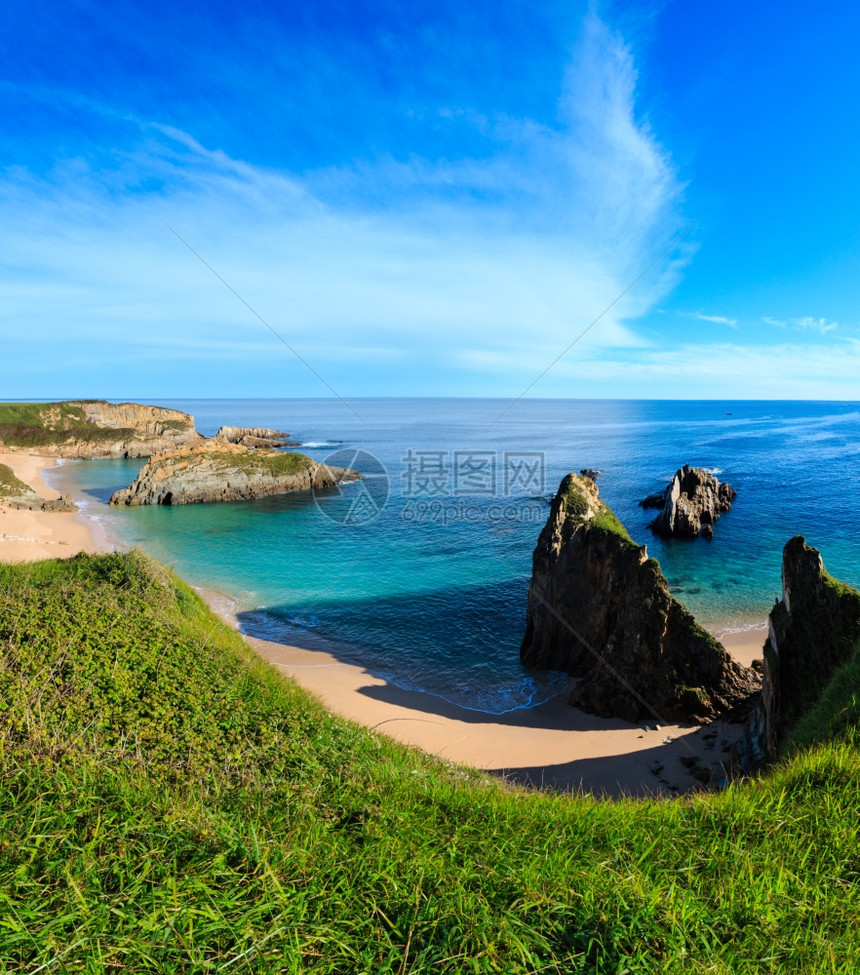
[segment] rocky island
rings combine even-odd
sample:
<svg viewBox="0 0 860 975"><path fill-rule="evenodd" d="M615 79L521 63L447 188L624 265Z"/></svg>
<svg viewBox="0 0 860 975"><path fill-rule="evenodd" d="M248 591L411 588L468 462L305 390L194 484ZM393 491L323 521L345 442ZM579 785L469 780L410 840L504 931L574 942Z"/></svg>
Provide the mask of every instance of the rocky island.
<svg viewBox="0 0 860 975"><path fill-rule="evenodd" d="M571 473L563 479L533 555L533 572L529 591L526 632L521 647L521 660L529 667L562 670L579 679L571 695L571 703L589 712L634 721L653 717L655 712L669 720L703 722L730 711L758 689L759 679L755 672L738 664L671 594L656 559L648 558L645 547L636 545L610 509L600 499L595 481Z"/></svg>
<svg viewBox="0 0 860 975"><path fill-rule="evenodd" d="M0 404L0 450L21 451L66 458L127 457L131 458L144 457L199 442L204 439L195 431L193 416L176 410L130 403L114 404L99 400L82 400L50 403Z"/></svg>
<svg viewBox="0 0 860 975"><path fill-rule="evenodd" d="M245 427L221 426L215 435L215 439L254 448L275 448L299 446L298 442L292 440L289 433L268 428L256 427L249 428Z"/></svg>
<svg viewBox="0 0 860 975"><path fill-rule="evenodd" d="M687 465L677 471L663 494L650 495L641 502L641 506L660 508L661 512L648 527L657 534L669 537L693 538L701 534L710 540L713 536L713 525L720 515L729 510L736 497L736 492L728 483L719 482L714 475L701 468L694 468Z"/></svg>
<svg viewBox="0 0 860 975"><path fill-rule="evenodd" d="M115 492L110 499L110 505L173 505L209 502L246 500L296 491L335 486L340 483L359 479L360 475L351 469L332 467L317 463L302 454L248 447L227 442L210 440L193 446L153 456L141 470L133 483L127 488Z"/></svg>

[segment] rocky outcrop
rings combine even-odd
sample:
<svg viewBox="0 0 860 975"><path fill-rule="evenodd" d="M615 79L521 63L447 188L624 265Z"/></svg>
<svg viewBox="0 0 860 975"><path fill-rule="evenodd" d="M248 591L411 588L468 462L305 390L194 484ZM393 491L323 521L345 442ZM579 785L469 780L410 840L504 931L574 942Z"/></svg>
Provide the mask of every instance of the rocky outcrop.
<svg viewBox="0 0 860 975"><path fill-rule="evenodd" d="M11 468L4 464L0 464L0 505L12 508L39 511L50 511L73 512L78 509L70 497L64 496L54 499L47 499L43 498L27 484L19 479Z"/></svg>
<svg viewBox="0 0 860 975"><path fill-rule="evenodd" d="M57 512L74 512L78 510L76 505L70 496L65 495L55 499L44 499L34 492L16 497L0 497L0 504L12 508L36 511Z"/></svg>
<svg viewBox="0 0 860 975"><path fill-rule="evenodd" d="M783 552L782 571L783 597L776 603L769 616L769 636L765 645L762 696L765 748L768 755L775 756L789 731L815 704L837 668L848 660L860 635L860 593L830 576L826 571L819 551L805 544L804 536L796 536L787 543Z"/></svg>
<svg viewBox="0 0 860 975"><path fill-rule="evenodd" d="M677 471L665 492L662 505L659 505L657 497L653 495L640 502L643 507L662 507L662 511L649 526L656 534L670 537L693 538L701 533L708 538L713 538L713 524L720 515L730 509L737 494L729 484L719 482L715 476L700 468L694 468L687 465Z"/></svg>
<svg viewBox="0 0 860 975"><path fill-rule="evenodd" d="M529 667L563 670L579 679L570 702L590 712L633 720L654 717L655 712L667 721L688 720L704 722L737 706L759 687L754 672L737 664L670 593L657 561L648 557L645 547L637 546L600 497L595 482L569 473L562 482L533 555L533 571L529 593L526 631L521 648L521 659Z"/></svg>
<svg viewBox="0 0 860 975"><path fill-rule="evenodd" d="M299 446L299 443L290 439L291 434L272 429L259 427L242 427L222 426L215 435L215 439L254 448L272 448Z"/></svg>
<svg viewBox="0 0 860 975"><path fill-rule="evenodd" d="M26 450L32 453L73 458L118 457L148 457L154 454L192 444L204 440L195 430L193 417L177 410L130 403L114 404L103 401L67 401L58 403L10 405L3 409L3 420L0 424L0 440L8 450Z"/></svg>
<svg viewBox="0 0 860 975"><path fill-rule="evenodd" d="M116 492L110 499L111 505L181 504L248 500L271 495L331 486L360 478L356 471L316 463L303 455L272 450L259 450L223 442L207 441L200 445L154 456L141 470L134 482L127 488Z"/></svg>

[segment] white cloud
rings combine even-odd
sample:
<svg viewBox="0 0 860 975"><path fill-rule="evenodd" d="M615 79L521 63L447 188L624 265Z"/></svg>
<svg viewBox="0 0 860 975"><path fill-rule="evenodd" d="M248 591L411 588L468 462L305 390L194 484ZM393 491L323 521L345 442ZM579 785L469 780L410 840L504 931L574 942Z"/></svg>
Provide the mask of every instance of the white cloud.
<svg viewBox="0 0 860 975"><path fill-rule="evenodd" d="M718 324L723 324L733 328L737 328L737 320L735 319L722 316L710 315L703 314L702 312L696 312L692 315L698 320Z"/></svg>
<svg viewBox="0 0 860 975"><path fill-rule="evenodd" d="M730 343L685 344L671 349L645 349L632 356L612 351L580 361L573 360L556 366L558 383L556 394L574 379L581 385L583 395L600 395L594 391L608 386L623 390L627 397L650 397L658 390L667 398L719 398L857 400L860 396L860 341L838 340L825 343L782 343L778 345L752 346Z"/></svg>
<svg viewBox="0 0 860 975"><path fill-rule="evenodd" d="M815 332L824 335L835 330L840 326L837 322L830 322L824 317L817 318L809 316L791 318L787 321L766 316L761 319L765 323L782 329L791 326L795 331Z"/></svg>
<svg viewBox="0 0 860 975"><path fill-rule="evenodd" d="M792 319L792 325L802 330L809 330L818 332L823 335L838 328L838 323L834 322L830 322L825 318L815 318L807 316L805 317Z"/></svg>
<svg viewBox="0 0 860 975"><path fill-rule="evenodd" d="M100 125L114 124L124 147L110 149L101 165L83 158L59 160L53 172L41 179L19 169L0 180L0 211L6 231L0 247L3 333L15 332L24 354L35 355L48 344L60 368L65 354L90 360L94 376L102 359L157 362L157 356L194 357L195 369L211 360L213 385L232 344L237 363L260 362L269 337L264 328L170 232L168 223L276 330L324 373L353 349L354 359L402 368L414 353L459 372L469 360L504 371L506 362L533 359L541 369L607 308L677 233L680 188L668 155L635 110L636 74L630 49L593 15L574 54L562 99L564 122L556 129L509 117L464 119L462 123L488 128L499 147L489 160L375 160L301 177L259 167L200 144L194 135L161 123L118 119L110 109L100 112ZM688 245L668 255L592 329L573 352L643 346L630 325L670 289L691 251ZM0 366L0 379L11 392L16 365L8 358ZM129 131L137 129L138 141L126 146Z"/></svg>

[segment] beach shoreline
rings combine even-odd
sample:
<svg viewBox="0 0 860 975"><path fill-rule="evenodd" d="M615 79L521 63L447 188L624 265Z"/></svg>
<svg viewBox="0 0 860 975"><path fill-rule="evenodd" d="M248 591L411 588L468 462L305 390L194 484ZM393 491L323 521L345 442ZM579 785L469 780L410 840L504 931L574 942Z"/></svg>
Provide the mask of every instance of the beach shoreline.
<svg viewBox="0 0 860 975"><path fill-rule="evenodd" d="M113 551L114 545L94 519L77 512L63 512L16 509L0 504L0 562L27 562L50 558L68 558L82 551L90 553ZM0 463L9 467L20 480L27 484L43 499L55 499L59 493L43 479L43 474L57 464L57 458L35 454L1 451Z"/></svg>
<svg viewBox="0 0 860 975"><path fill-rule="evenodd" d="M725 778L724 749L742 734L742 724L720 720L706 726L684 725L654 719L637 724L590 715L566 703L573 682L543 704L497 715L466 709L428 692L406 690L341 656L338 646L310 633L288 644L244 634L243 638L260 656L315 696L331 712L446 761L480 770L511 782L535 788L608 797L667 798L701 789L701 783L683 762L698 759L698 768L708 768L713 784ZM726 635L726 647L738 661L747 665L760 655L768 627L764 625ZM235 604L221 593L198 587L198 593L221 619L242 632Z"/></svg>
<svg viewBox="0 0 860 975"><path fill-rule="evenodd" d="M498 715L465 709L431 693L403 689L345 658L340 647L308 633L288 644L242 634L246 642L264 659L318 698L329 711L444 760L474 768L519 784L565 792L582 792L607 797L673 797L702 787L681 759L697 758L701 767L709 768L713 782L725 777L723 748L740 735L742 726L721 720L708 726L680 725L654 720L639 725L589 715L566 704L571 683L543 704ZM116 548L94 517L80 514L18 510L0 506L0 561L25 561L73 555L80 551L103 552ZM56 458L20 453L0 453L0 459L45 499L57 495L41 475L56 465ZM764 625L714 633L735 658L746 666L760 654L768 628ZM197 591L226 623L243 632L231 597L205 588Z"/></svg>

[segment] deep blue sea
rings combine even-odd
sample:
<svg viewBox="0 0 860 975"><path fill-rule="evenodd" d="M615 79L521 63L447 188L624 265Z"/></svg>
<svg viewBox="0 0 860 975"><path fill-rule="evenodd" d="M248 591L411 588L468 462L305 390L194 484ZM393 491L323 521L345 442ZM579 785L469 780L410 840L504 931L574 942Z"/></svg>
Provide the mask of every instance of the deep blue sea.
<svg viewBox="0 0 860 975"><path fill-rule="evenodd" d="M72 492L118 541L138 546L173 567L192 585L220 590L238 605L246 631L295 641L312 632L334 642L342 656L405 688L426 691L466 707L493 713L536 705L553 693L561 677L524 670L517 657L524 623L531 554L558 484L567 471L596 467L600 492L639 543L658 559L674 593L713 632L762 623L779 592L781 551L788 538L799 533L820 550L830 573L860 586L860 403L523 400L494 424L509 402L483 399L360 399L351 403L358 416L336 399L317 400L165 400L158 403L193 413L199 432L211 436L221 424L274 427L291 433L310 457L360 468L367 480L314 497L300 494L233 504L109 509L106 498L133 479L141 461L67 462L53 477L54 483ZM656 512L642 510L636 502L662 487L684 462L709 469L739 492L733 509L717 522L714 541L663 541L645 527Z"/></svg>

